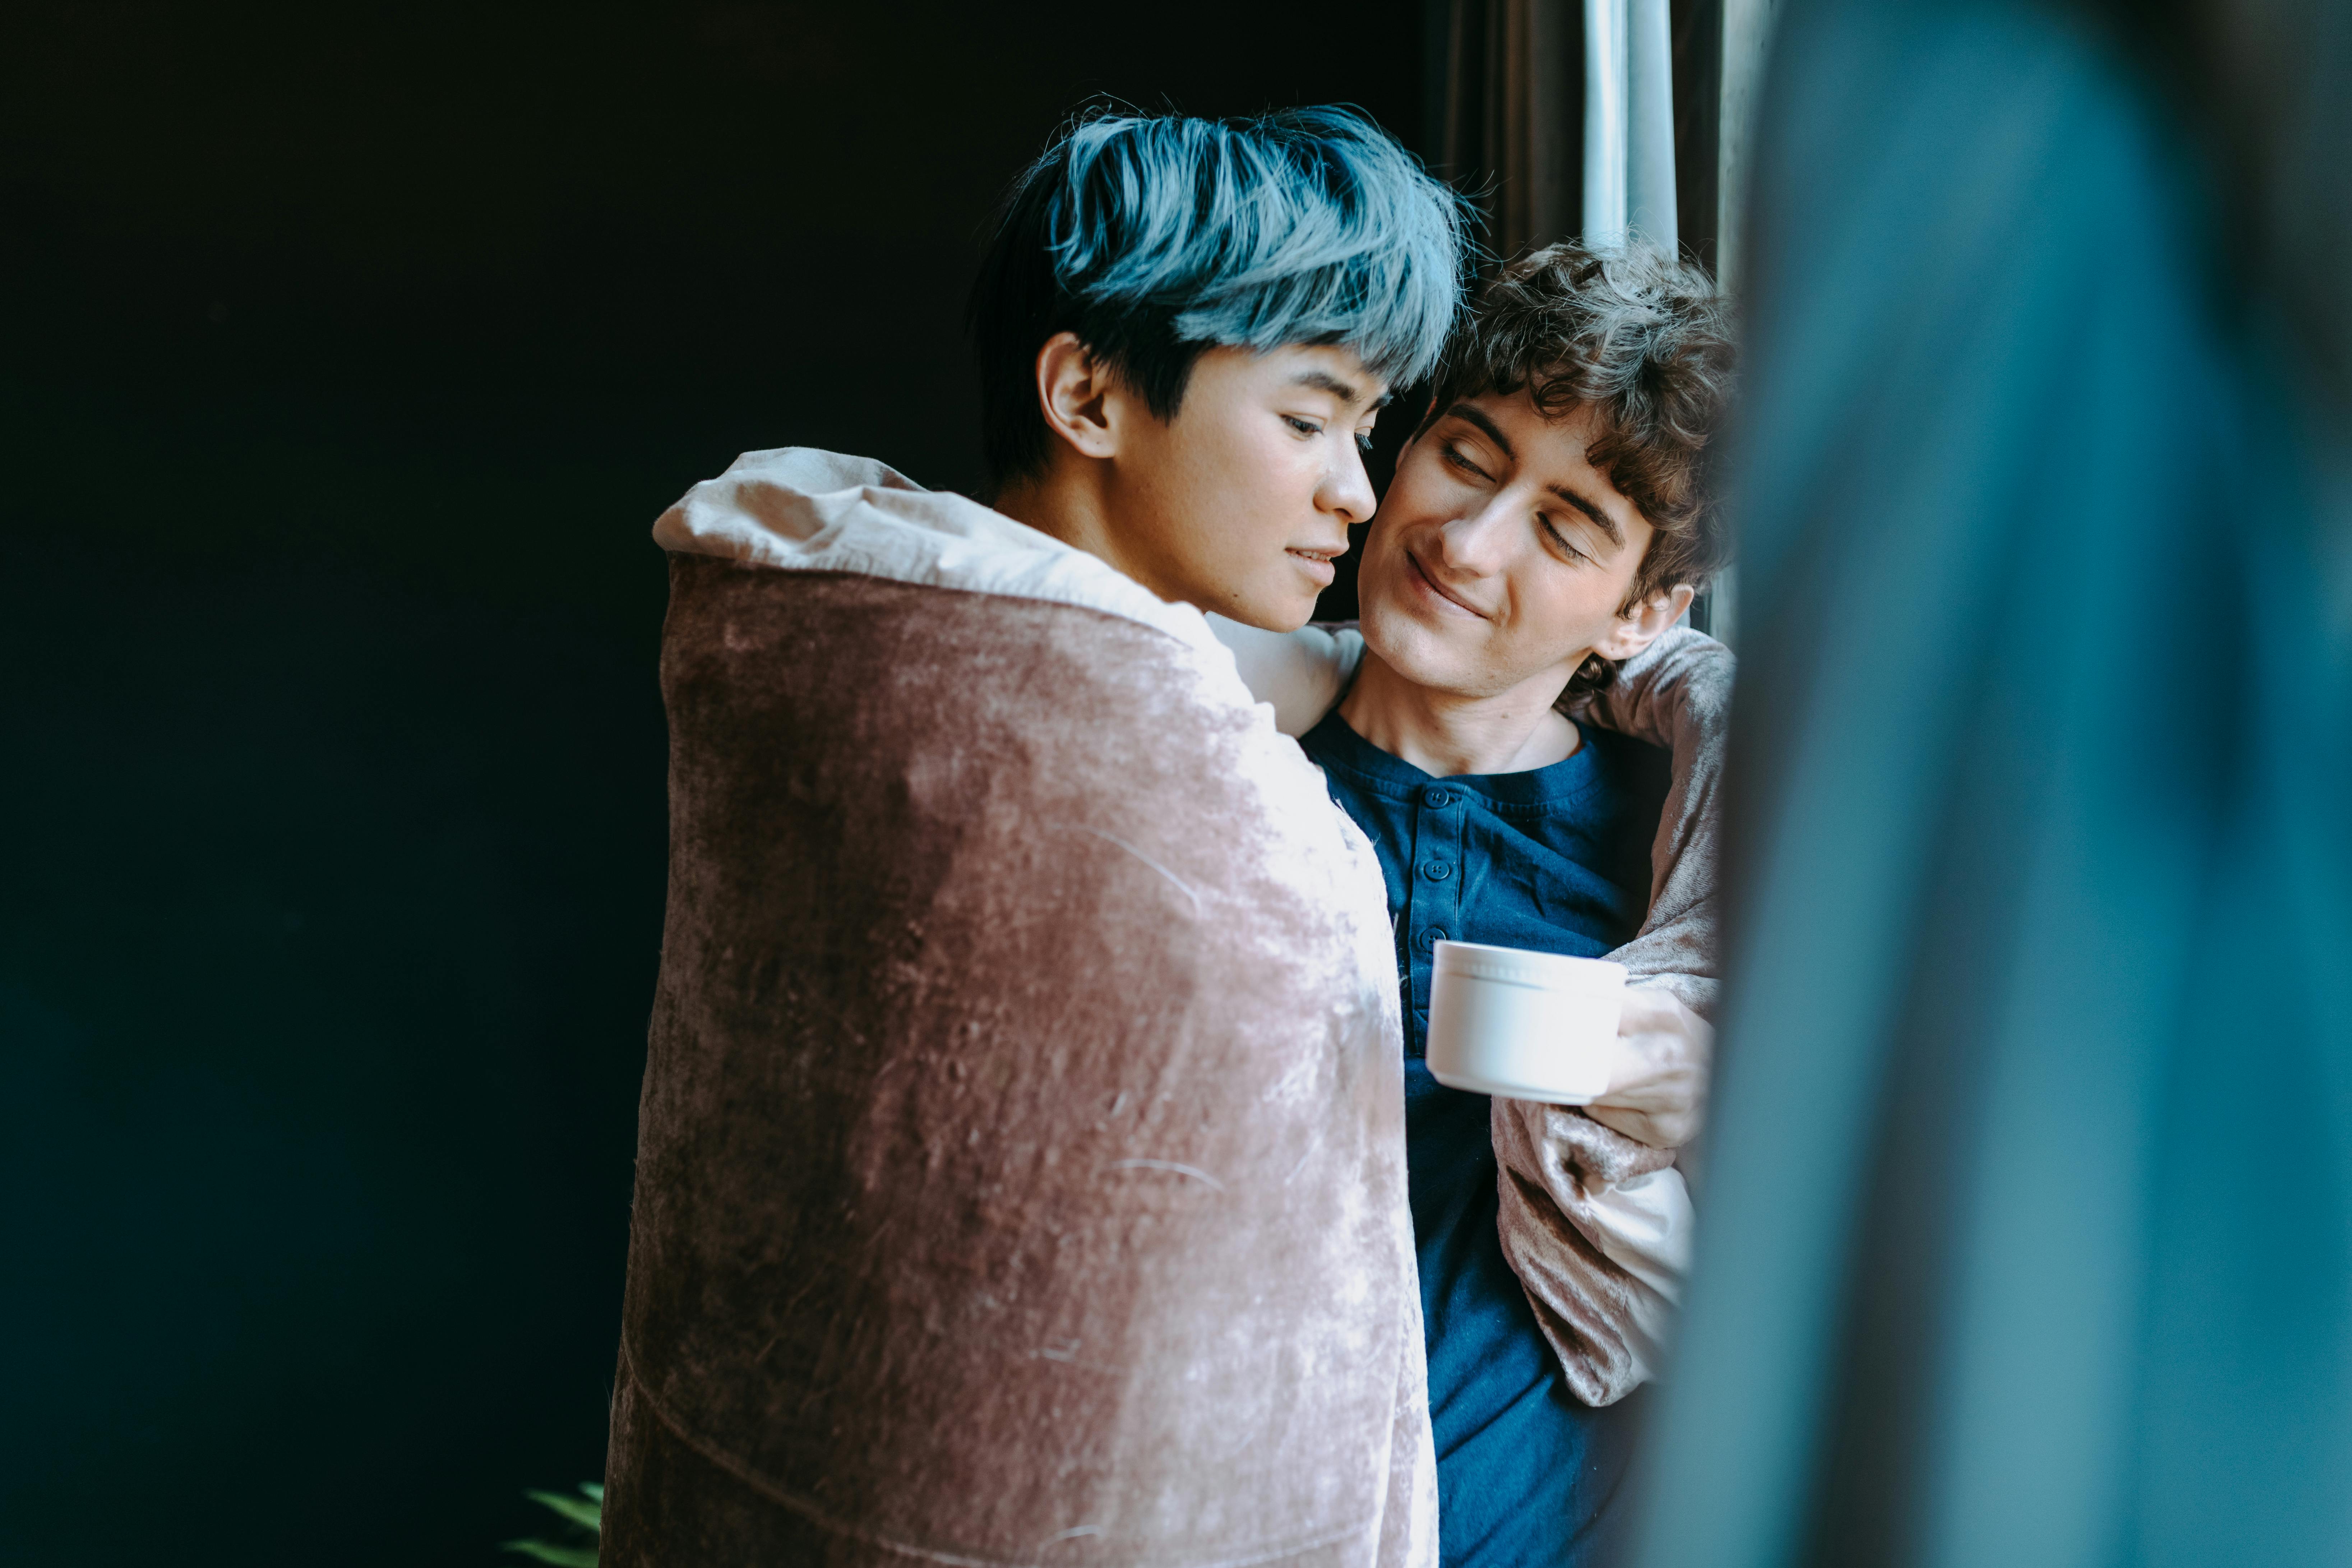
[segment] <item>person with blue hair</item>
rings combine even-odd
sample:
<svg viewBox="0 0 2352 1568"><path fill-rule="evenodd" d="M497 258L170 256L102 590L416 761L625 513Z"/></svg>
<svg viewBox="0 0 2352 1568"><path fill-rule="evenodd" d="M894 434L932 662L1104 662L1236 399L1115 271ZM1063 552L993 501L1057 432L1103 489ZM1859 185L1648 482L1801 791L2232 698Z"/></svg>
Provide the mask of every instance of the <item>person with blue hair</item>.
<svg viewBox="0 0 2352 1568"><path fill-rule="evenodd" d="M671 729L671 883L644 1096L602 1552L608 1565L889 1563L1418 1565L1436 1560L1436 1489L1405 1152L1400 1006L1381 863L1241 678L1204 611L1277 632L1301 626L1373 497L1360 449L1391 388L1429 374L1461 309L1464 206L1366 118L1327 107L1233 121L1101 114L1073 124L1013 186L972 300L992 505L921 488L878 462L799 448L753 453L689 492L656 524L672 572L661 671Z"/></svg>
<svg viewBox="0 0 2352 1568"><path fill-rule="evenodd" d="M1015 184L983 264L969 313L982 369L983 449L997 509L1098 556L1160 596L1272 630L1302 625L1346 546L1345 526L1368 520L1376 502L1359 455L1391 387L1427 377L1460 310L1465 245L1462 205L1384 133L1351 110L1297 109L1251 122L1103 117L1079 122Z"/></svg>

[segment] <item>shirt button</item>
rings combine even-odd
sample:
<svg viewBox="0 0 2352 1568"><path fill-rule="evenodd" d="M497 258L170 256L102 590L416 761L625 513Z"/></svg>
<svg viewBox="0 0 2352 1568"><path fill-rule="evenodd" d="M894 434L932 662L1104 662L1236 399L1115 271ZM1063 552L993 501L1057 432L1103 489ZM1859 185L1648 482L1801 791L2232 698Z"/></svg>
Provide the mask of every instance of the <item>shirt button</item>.
<svg viewBox="0 0 2352 1568"><path fill-rule="evenodd" d="M1431 788L1424 791L1422 797L1423 805L1434 809L1441 809L1449 806L1453 801L1452 792L1443 788Z"/></svg>
<svg viewBox="0 0 2352 1568"><path fill-rule="evenodd" d="M1443 881L1450 878L1453 873L1453 868L1450 864L1440 860L1431 860L1423 865L1422 873L1425 879L1434 881Z"/></svg>
<svg viewBox="0 0 2352 1568"><path fill-rule="evenodd" d="M1433 952L1433 945L1440 941L1448 940L1448 933L1443 928L1430 927L1423 930L1418 935L1417 945L1423 953Z"/></svg>

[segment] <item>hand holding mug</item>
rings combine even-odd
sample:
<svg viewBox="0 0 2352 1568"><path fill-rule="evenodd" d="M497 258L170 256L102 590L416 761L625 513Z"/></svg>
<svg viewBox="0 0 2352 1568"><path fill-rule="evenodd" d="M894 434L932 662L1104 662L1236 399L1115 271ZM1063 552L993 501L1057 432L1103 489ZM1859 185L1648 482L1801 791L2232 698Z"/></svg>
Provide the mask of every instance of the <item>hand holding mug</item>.
<svg viewBox="0 0 2352 1568"><path fill-rule="evenodd" d="M1625 968L1613 962L1441 940L1434 947L1426 1062L1433 1076L1452 1088L1501 1097L1583 1107L1593 1121L1654 1148L1676 1149L1695 1136L1699 1127L1713 1045L1712 1026L1672 994L1661 989L1627 990Z"/></svg>
<svg viewBox="0 0 2352 1568"><path fill-rule="evenodd" d="M1706 1020L1664 989L1642 988L1624 992L1615 1039L1612 1046L1607 1089L1583 1108L1590 1118L1641 1142L1663 1149L1678 1149L1696 1136L1701 1125L1712 1058L1714 1030Z"/></svg>

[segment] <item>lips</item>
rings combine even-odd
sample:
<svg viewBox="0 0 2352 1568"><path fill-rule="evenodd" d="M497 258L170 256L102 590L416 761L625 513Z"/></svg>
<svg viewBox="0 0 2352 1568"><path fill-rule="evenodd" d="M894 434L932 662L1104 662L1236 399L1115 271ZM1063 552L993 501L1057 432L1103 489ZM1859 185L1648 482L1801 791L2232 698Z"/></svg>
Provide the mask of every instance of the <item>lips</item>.
<svg viewBox="0 0 2352 1568"><path fill-rule="evenodd" d="M1337 547L1323 549L1302 547L1288 547L1286 552L1300 563L1309 574L1326 586L1336 578L1335 558L1345 552L1347 546L1343 543Z"/></svg>

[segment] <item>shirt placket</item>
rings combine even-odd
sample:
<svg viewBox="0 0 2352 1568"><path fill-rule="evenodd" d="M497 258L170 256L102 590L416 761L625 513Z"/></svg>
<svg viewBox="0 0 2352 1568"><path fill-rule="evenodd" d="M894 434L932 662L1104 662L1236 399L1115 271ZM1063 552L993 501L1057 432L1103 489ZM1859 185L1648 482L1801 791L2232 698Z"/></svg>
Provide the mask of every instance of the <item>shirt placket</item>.
<svg viewBox="0 0 2352 1568"><path fill-rule="evenodd" d="M1405 919L1412 1008L1425 1018L1428 1010L1433 948L1436 942L1459 938L1463 928L1460 912L1462 849L1467 809L1465 793L1449 785L1432 785L1421 790L1415 805L1412 860L1406 869Z"/></svg>

